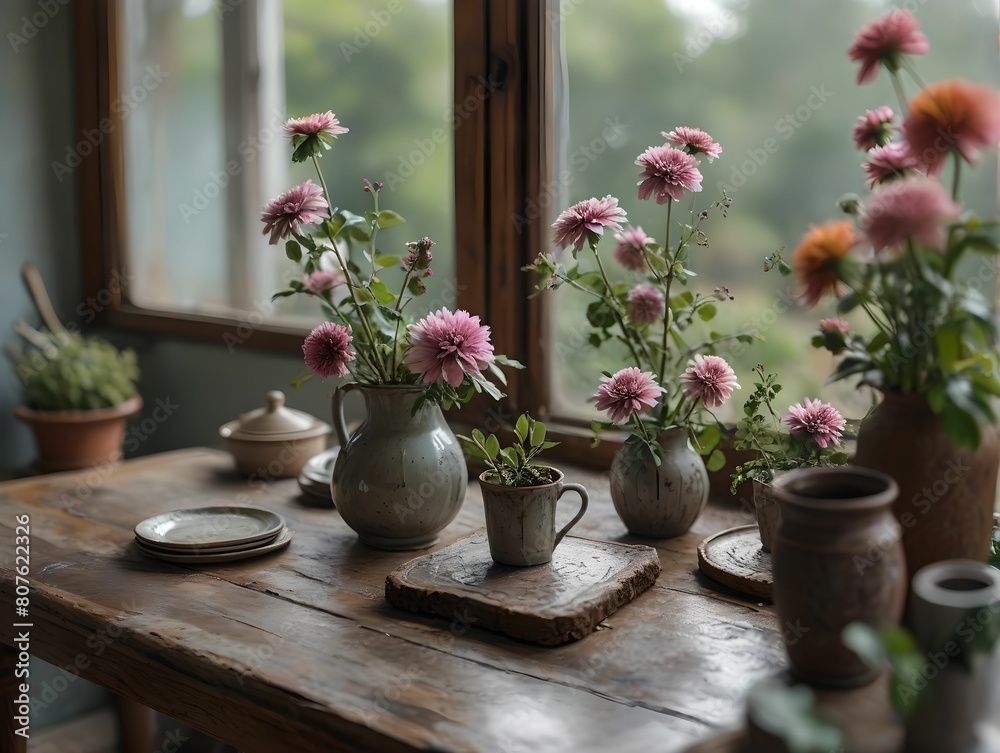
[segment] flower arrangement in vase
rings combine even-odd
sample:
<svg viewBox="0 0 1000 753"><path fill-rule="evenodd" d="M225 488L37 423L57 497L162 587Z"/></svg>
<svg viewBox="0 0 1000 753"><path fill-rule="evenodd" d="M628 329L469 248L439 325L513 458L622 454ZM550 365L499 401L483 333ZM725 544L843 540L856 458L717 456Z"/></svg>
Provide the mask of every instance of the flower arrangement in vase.
<svg viewBox="0 0 1000 753"><path fill-rule="evenodd" d="M798 468L842 465L849 460L842 447L847 421L831 404L806 397L803 403L792 404L780 418L774 407L774 401L782 389L774 373L765 374L763 364L756 364L755 371L759 378L743 406L743 415L736 424L734 449L752 451L757 457L737 465L732 475L731 492L736 495L737 487L749 480L753 482L753 499L763 550L770 553L780 520L780 511L769 486L777 474Z"/></svg>
<svg viewBox="0 0 1000 753"><path fill-rule="evenodd" d="M606 371L595 393L596 405L609 419L592 424L596 435L611 425L627 426L630 436L614 458L611 470L611 492L617 510L632 534L657 538L681 535L690 527L708 499L708 482L704 456L713 470L725 461L718 447L722 434L712 410L722 405L739 386L731 366L713 352L718 344L732 340L753 341L752 333L701 336L695 324L714 319L718 302L734 298L726 287L699 294L689 288L692 259L709 246L703 226L713 212L725 215L732 202L725 194L704 210L695 211L693 194L701 190L700 157L712 161L721 155L722 147L700 128L681 127L662 133L663 143L649 147L635 159L639 169L638 198L666 206L666 219L662 244L638 226L622 228L627 214L614 196L582 200L562 212L553 225L555 245L571 251L575 263L566 267L552 254L541 254L525 269L538 273L538 291L568 286L593 299L585 312L596 348L612 341L625 346L629 365L614 372ZM633 280L612 283L600 246L606 228L616 232L611 258ZM674 215L674 205L692 196L688 219L680 222ZM585 266L579 255L586 245L592 264Z"/></svg>
<svg viewBox="0 0 1000 753"><path fill-rule="evenodd" d="M308 180L268 202L261 217L270 245L283 240L286 256L302 267L302 276L274 296L308 295L317 298L328 318L307 336L302 348L309 373L297 379L351 377L334 393L334 422L342 447L333 470L332 495L344 521L368 544L391 550L429 547L460 509L467 483L467 472L460 444L445 421L441 409L464 403L480 392L499 400L505 379L500 367L521 365L493 351L490 328L467 311L442 308L415 322L407 322L406 306L427 291L426 279L432 276L433 241L426 237L405 244L406 253L398 256L380 250L379 232L404 223L400 214L380 206L381 183L364 180L362 190L370 196L373 207L360 216L343 209L330 211L330 195L318 160L347 130L330 111L288 120L285 129L291 138L293 162L312 162L320 184ZM349 437L343 415L343 395L357 388L366 403L366 418L354 435ZM397 293L381 278L391 268L400 268L403 278Z"/></svg>
<svg viewBox="0 0 1000 753"><path fill-rule="evenodd" d="M851 194L839 202L849 219L827 222L808 231L794 251L791 265L801 282L805 304L810 307L829 294L836 296L839 313L857 312L869 321L865 332L822 327L812 342L840 357L831 378L837 380L854 376L882 393L882 401L860 426L856 461L894 476L901 488L895 511L903 528L907 560L912 573L933 560L961 557L986 560L1000 451L993 425L996 419L991 403L1000 393L994 316L990 302L980 293L981 281L962 264L986 258L991 278L995 273L995 221L984 222L960 205L963 167L976 164L980 151L1000 143L1000 94L992 88L957 79L924 85L910 56L928 53L929 43L912 14L896 9L860 30L849 50L850 59L861 62L858 84L872 83L885 68L902 114L901 123L887 104L862 114L853 130L854 143L866 153L863 166L871 193L864 201ZM907 101L903 73L920 89Z"/></svg>

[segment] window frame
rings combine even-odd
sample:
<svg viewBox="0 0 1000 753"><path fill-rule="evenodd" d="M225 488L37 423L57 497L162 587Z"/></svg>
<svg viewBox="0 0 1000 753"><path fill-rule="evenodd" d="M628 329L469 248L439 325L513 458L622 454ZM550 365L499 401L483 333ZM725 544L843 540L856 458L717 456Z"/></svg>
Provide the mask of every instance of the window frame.
<svg viewBox="0 0 1000 753"><path fill-rule="evenodd" d="M551 207L553 163L553 44L559 21L559 0L453 0L454 108L464 117L454 130L455 243L459 306L477 313L491 326L496 351L517 359L529 368L509 372L508 396L500 405L478 399L453 416L457 423L477 425L495 432L525 409L548 423L551 437L563 443L549 453L553 458L579 458L592 439L587 422L550 415L549 295L529 298L533 281L521 268L548 247L550 218L543 212L518 228L513 218L526 216L528 207ZM80 130L98 128L104 135L91 156L83 160L78 171L84 294L112 299L98 319L102 325L179 338L239 343L263 350L300 352L303 329L254 321L254 311L238 319L146 309L130 303L121 286L109 283L124 273L125 199L121 131L111 104L118 98L118 12L116 0L81 0L75 4L77 115ZM607 467L621 440L613 436L585 456L591 463Z"/></svg>

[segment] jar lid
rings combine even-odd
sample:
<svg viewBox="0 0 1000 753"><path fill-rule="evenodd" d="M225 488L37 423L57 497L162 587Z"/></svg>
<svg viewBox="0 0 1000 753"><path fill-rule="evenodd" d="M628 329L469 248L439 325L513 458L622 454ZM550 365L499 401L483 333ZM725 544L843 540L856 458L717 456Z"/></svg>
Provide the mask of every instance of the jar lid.
<svg viewBox="0 0 1000 753"><path fill-rule="evenodd" d="M303 439L327 433L332 429L329 425L310 415L301 411L285 407L285 395L280 391L275 390L267 394L268 405L242 414L237 420L229 422L220 428L220 434L226 438L260 441Z"/></svg>

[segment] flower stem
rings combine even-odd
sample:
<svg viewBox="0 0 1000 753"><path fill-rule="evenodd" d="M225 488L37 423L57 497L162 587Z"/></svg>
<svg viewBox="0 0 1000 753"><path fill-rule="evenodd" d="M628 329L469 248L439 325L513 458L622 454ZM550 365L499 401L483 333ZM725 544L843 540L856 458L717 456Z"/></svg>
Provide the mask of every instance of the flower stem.
<svg viewBox="0 0 1000 753"><path fill-rule="evenodd" d="M357 298L355 287L351 278L351 272L344 259L335 240L325 221L323 227L332 245L333 250L344 274L346 283L355 309L363 326L367 338L372 347L373 359L377 367L376 371L387 382L392 381L385 371L385 367L377 353L377 343L367 316ZM323 189L328 206L332 206L330 194L318 162L316 155L312 155L312 161Z"/></svg>
<svg viewBox="0 0 1000 753"><path fill-rule="evenodd" d="M952 200L959 204L960 199L960 185L962 158L958 150L953 148L952 153L954 160L954 167L952 187Z"/></svg>
<svg viewBox="0 0 1000 753"><path fill-rule="evenodd" d="M897 71L890 71L890 76L895 94L899 103L901 114L905 117L907 110L907 101L902 82Z"/></svg>
<svg viewBox="0 0 1000 753"><path fill-rule="evenodd" d="M663 247L668 266L665 282L663 331L661 345L661 355L659 372L659 377L662 381L665 377L667 357L668 333L673 320L670 302L670 292L674 275L674 257L671 252L669 243L673 202L669 201L667 207L667 218L665 242ZM661 421L666 417L667 409L666 400L661 411Z"/></svg>
<svg viewBox="0 0 1000 753"><path fill-rule="evenodd" d="M635 348L630 335L631 333L620 311L618 302L614 294L614 290L606 273L595 242L590 245L596 261L603 281L608 292L610 307L618 325L621 329L627 346L637 366L640 366L642 362Z"/></svg>

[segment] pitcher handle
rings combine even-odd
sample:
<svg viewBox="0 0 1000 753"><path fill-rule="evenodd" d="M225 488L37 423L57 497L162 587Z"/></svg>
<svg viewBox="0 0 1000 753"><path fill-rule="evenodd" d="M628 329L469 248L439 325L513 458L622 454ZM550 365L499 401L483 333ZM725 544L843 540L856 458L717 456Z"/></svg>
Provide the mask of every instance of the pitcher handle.
<svg viewBox="0 0 1000 753"><path fill-rule="evenodd" d="M561 498L566 491L573 491L579 494L581 498L581 506L575 517L565 526L559 531L554 540L553 549L557 546L572 527L574 526L581 520L588 508L589 499L589 495L587 491L581 484L575 483L560 483L560 488L557 501Z"/></svg>
<svg viewBox="0 0 1000 753"><path fill-rule="evenodd" d="M340 386L334 391L332 399L332 420L338 439L340 446L343 447L347 444L350 438L346 425L343 406L343 398L346 393L358 387L358 383L350 382Z"/></svg>

